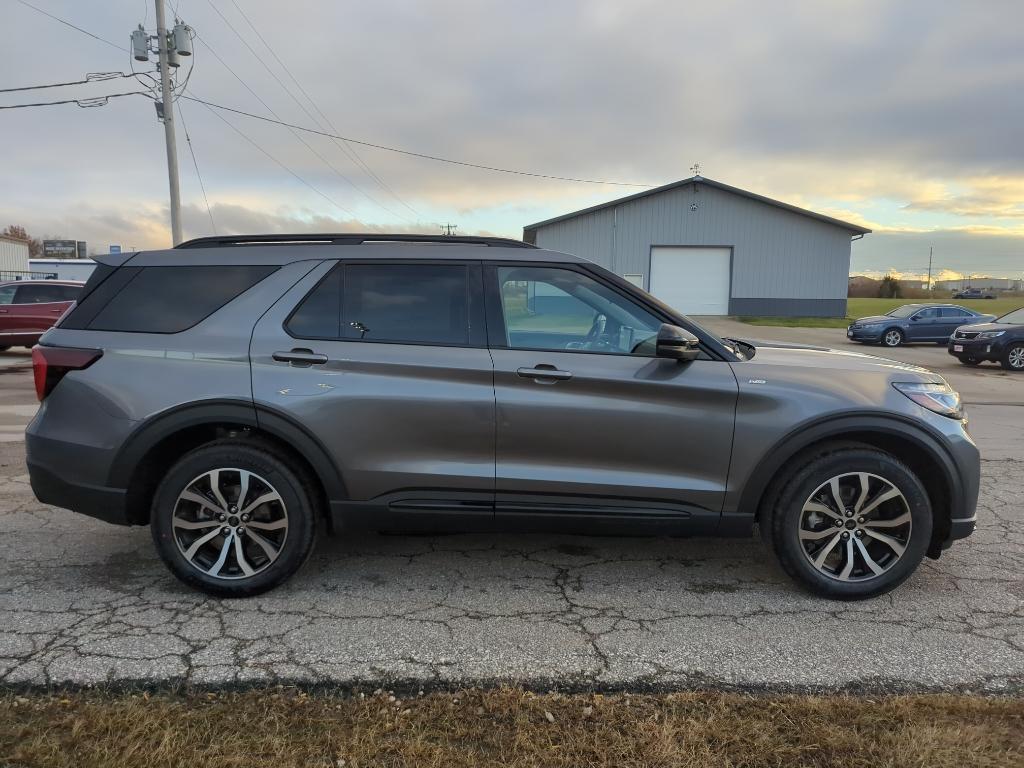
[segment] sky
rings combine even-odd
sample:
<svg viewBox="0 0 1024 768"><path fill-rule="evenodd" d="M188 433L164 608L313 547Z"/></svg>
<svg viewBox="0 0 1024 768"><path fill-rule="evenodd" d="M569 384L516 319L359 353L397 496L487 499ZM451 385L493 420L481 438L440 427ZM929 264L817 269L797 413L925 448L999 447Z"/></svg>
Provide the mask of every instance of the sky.
<svg viewBox="0 0 1024 768"><path fill-rule="evenodd" d="M523 225L623 196L689 176L695 162L709 178L872 228L873 233L853 244L851 273L922 275L933 247L935 276L1024 274L1024 1L993 0L987 2L862 0L666 2L631 0L349 2L345 0L168 0L168 7L196 30L195 51L178 72L179 93L191 65L185 95L358 140L487 166L615 184L560 181L447 164L309 134L179 99L178 148L185 237L238 232L359 231L439 232L439 224L456 224L458 233L521 237ZM87 240L91 249L166 247L170 242L165 135L150 99L136 94L89 109L66 105L0 111L0 225L20 224L31 233ZM155 28L152 0L29 0L36 6L116 45L95 40L13 0L0 0L0 25L9 32L0 51L0 89L78 80L93 72L130 72L129 32L140 23ZM148 80L118 78L63 88L0 93L0 106L147 89ZM153 71L153 64L134 62L137 71Z"/></svg>

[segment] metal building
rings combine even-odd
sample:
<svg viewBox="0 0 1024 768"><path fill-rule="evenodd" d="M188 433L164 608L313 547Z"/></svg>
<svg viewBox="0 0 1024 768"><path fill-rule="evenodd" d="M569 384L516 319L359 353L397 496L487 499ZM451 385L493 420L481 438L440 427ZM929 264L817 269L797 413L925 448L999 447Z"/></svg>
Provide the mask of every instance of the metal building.
<svg viewBox="0 0 1024 768"><path fill-rule="evenodd" d="M588 258L641 286L674 307L690 315L845 316L852 239L858 239L871 230L695 175L687 179L524 227L524 240L539 246Z"/></svg>
<svg viewBox="0 0 1024 768"><path fill-rule="evenodd" d="M29 246L27 241L0 234L0 271L6 275L0 279L16 279L11 275L28 272Z"/></svg>

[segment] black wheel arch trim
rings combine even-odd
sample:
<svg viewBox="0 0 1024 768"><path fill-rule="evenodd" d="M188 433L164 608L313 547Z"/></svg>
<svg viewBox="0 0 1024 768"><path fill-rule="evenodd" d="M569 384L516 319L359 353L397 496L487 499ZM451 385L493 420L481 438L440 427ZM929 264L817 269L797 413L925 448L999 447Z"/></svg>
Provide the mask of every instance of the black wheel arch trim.
<svg viewBox="0 0 1024 768"><path fill-rule="evenodd" d="M738 513L754 517L763 497L775 475L798 453L812 445L830 439L848 439L851 434L873 433L908 440L921 449L941 467L944 479L950 492L951 518L957 517L957 511L969 506L964 497L965 489L960 479L956 461L944 445L941 435L919 421L898 414L852 413L847 412L823 417L795 428L771 447L748 477L740 494Z"/></svg>
<svg viewBox="0 0 1024 768"><path fill-rule="evenodd" d="M180 405L147 419L133 431L116 455L108 475L108 486L112 488L127 488L137 467L147 453L168 437L183 430L208 424L237 424L258 429L287 444L306 459L323 485L330 500L347 499L344 483L337 468L322 444L304 428L289 417L273 409L242 399L218 399Z"/></svg>

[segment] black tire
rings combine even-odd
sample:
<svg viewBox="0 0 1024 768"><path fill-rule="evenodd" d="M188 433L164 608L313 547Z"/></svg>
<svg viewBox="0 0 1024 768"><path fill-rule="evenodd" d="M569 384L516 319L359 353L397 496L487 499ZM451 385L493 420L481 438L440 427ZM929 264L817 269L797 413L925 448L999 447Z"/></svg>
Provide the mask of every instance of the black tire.
<svg viewBox="0 0 1024 768"><path fill-rule="evenodd" d="M905 342L905 334L898 328L891 328L882 333L881 340L881 344L888 347L897 347L901 345Z"/></svg>
<svg viewBox="0 0 1024 768"><path fill-rule="evenodd" d="M919 565L929 545L933 526L933 515L929 498L919 478L904 464L892 455L868 446L842 444L804 455L793 463L794 467L770 489L761 514L761 534L785 572L806 589L818 595L841 600L856 600L870 598L890 591L907 579ZM840 580L840 574L830 574L812 564L811 553L806 551L800 537L805 505L820 486L837 476L848 476L854 473L867 473L873 476L872 483L886 482L902 494L902 498L885 504L900 504L901 516L909 512L910 523L902 554L895 557L880 574L868 576L866 563L861 559L860 573L850 572L857 580ZM836 554L845 558L847 540L839 540ZM851 538L856 531L841 526L835 529L838 536L847 533ZM869 537L859 539L869 545L888 549L888 545L879 545ZM889 514L881 504L875 515ZM832 541L822 538L822 549ZM864 503L865 508L872 502L869 496ZM827 522L821 530L831 532ZM874 527L875 531L897 530Z"/></svg>
<svg viewBox="0 0 1024 768"><path fill-rule="evenodd" d="M976 358L970 357L962 357L958 358L961 363L967 366L975 366L979 365L982 361Z"/></svg>
<svg viewBox="0 0 1024 768"><path fill-rule="evenodd" d="M317 517L314 496L304 475L270 447L233 440L209 443L187 454L172 466L158 487L152 504L150 526L157 551L172 573L189 586L218 597L247 597L265 592L283 583L299 569L311 554L317 531ZM210 492L203 494L212 504L192 506L196 516L204 518L202 532L180 531L172 522L179 504L192 504L189 500L179 501L180 494L191 488L195 491L195 481L213 470L223 470L227 481L240 476L239 469L252 474L254 483L261 483L277 493L278 498L254 508L250 522L243 523L238 515L232 514L222 529L219 523L211 526L214 508L221 508ZM226 560L220 559L222 578L199 568L204 563L190 561L182 550L184 535L206 536L207 532L217 533L208 546L228 553ZM218 532L230 529L239 541L243 559L254 574L239 576L240 564L233 539ZM276 560L260 554L254 534L274 544ZM253 486L247 498L251 507L258 493L267 493L267 489ZM259 515L274 516L270 523L263 522L264 530L255 534ZM282 537L280 529L270 532L269 525L277 525L282 517L286 523ZM223 485L222 499L230 500L230 485ZM235 505L244 505L244 499L235 498ZM206 554L202 549L196 558Z"/></svg>
<svg viewBox="0 0 1024 768"><path fill-rule="evenodd" d="M2 352L6 351L10 349L10 346L8 345L6 346L0 346L0 352Z"/></svg>
<svg viewBox="0 0 1024 768"><path fill-rule="evenodd" d="M1018 342L1008 346L1004 352L1000 362L1002 367L1007 370L1018 372L1024 371L1024 342Z"/></svg>

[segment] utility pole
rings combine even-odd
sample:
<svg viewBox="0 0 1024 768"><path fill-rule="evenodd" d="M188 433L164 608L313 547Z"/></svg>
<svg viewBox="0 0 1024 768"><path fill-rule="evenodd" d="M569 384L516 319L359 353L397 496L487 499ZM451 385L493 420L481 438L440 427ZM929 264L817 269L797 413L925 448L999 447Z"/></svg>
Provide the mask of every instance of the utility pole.
<svg viewBox="0 0 1024 768"><path fill-rule="evenodd" d="M173 245L178 245L182 239L180 192L174 121L174 93L171 77L171 69L180 66L182 56L190 56L192 52L192 29L176 18L173 30L168 30L165 19L165 0L155 0L157 36L149 36L141 23L131 34L133 56L136 61L147 62L152 51L151 42L155 40L160 78L160 98L156 103L157 116L164 126L168 172L172 241Z"/></svg>
<svg viewBox="0 0 1024 768"><path fill-rule="evenodd" d="M930 246L929 251L929 257L928 276L927 287L930 292L932 289L932 284L931 280L932 272L932 265L933 247Z"/></svg>
<svg viewBox="0 0 1024 768"><path fill-rule="evenodd" d="M159 64L167 161L169 186L172 244L176 247L182 240L180 200L180 191L173 111L173 95L169 70L168 37L165 20L165 0L155 0Z"/></svg>
<svg viewBox="0 0 1024 768"><path fill-rule="evenodd" d="M457 229L457 225L448 223L439 225L442 232L447 236L454 236Z"/></svg>

